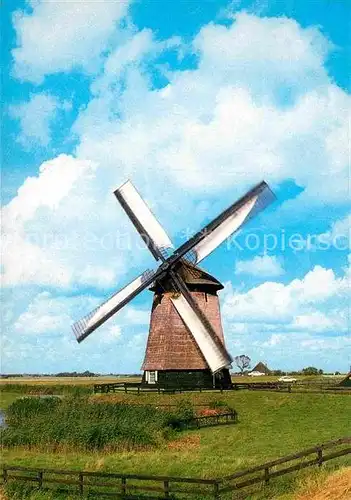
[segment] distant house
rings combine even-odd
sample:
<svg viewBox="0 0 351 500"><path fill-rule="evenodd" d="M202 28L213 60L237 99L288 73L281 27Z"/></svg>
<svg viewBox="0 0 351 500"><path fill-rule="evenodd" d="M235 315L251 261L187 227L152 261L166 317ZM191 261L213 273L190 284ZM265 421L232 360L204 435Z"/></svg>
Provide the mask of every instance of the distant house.
<svg viewBox="0 0 351 500"><path fill-rule="evenodd" d="M253 369L249 374L251 376L270 375L271 373L271 372L268 368L263 362L259 362Z"/></svg>
<svg viewBox="0 0 351 500"><path fill-rule="evenodd" d="M339 383L339 386L347 387L351 387L351 372L349 372L347 376Z"/></svg>

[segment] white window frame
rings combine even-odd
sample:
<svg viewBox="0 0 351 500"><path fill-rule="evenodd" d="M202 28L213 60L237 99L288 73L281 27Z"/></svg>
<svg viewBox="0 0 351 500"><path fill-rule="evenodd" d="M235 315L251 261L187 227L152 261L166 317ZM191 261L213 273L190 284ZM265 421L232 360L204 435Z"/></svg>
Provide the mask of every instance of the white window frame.
<svg viewBox="0 0 351 500"><path fill-rule="evenodd" d="M156 384L157 382L157 376L158 372L154 370L151 370L146 372L146 380L148 384Z"/></svg>

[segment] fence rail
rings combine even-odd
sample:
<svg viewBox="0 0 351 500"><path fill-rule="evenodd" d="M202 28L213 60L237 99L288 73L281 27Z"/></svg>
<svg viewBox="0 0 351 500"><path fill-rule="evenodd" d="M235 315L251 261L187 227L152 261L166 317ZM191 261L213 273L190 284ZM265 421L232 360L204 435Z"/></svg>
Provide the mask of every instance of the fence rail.
<svg viewBox="0 0 351 500"><path fill-rule="evenodd" d="M306 449L294 454L288 455L279 459L227 476L221 478L221 486L219 493L231 492L257 483L263 483L267 484L274 478L315 465L321 466L325 462L329 460L345 456L351 453L351 446L345 447L345 445L351 444L351 437L346 437L336 440L327 442L323 444L310 448ZM336 449L333 453L325 455L324 450ZM286 464L292 464L287 467L278 469L277 467ZM253 475L256 473L261 473L258 475Z"/></svg>
<svg viewBox="0 0 351 500"><path fill-rule="evenodd" d="M6 465L2 465L2 479L5 484L14 481L35 483L38 488L50 488L49 484L54 485L73 487L76 493L80 495L87 493L97 496L102 495L127 500L139 500L149 498L161 500L180 499L197 496L201 498L211 498L215 500L221 500L225 494L259 483L268 484L271 479L312 466L320 466L327 461L351 454L351 437L345 437L337 440L327 442L252 468L223 477L211 479L185 478L181 477L110 473L68 470L34 468ZM282 468L278 466L289 465ZM140 495L145 492L147 496ZM74 493L71 487L70 492Z"/></svg>
<svg viewBox="0 0 351 500"><path fill-rule="evenodd" d="M182 424L183 428L190 429L212 426L236 423L238 419L238 415L236 411L232 409L232 411L224 413L219 413L211 415L201 416L195 417L187 421L183 421Z"/></svg>
<svg viewBox="0 0 351 500"><path fill-rule="evenodd" d="M120 392L127 393L139 394L147 392L152 392L160 394L190 392L221 391L219 392L238 390L255 390L259 391L264 390L268 391L289 392L316 392L346 394L351 394L351 388L334 385L330 383L301 382L289 383L277 381L273 382L233 382L230 386L221 388L216 388L196 386L172 387L164 387L156 385L152 386L139 383L125 382L98 384L94 384L94 393L99 393L103 394Z"/></svg>
<svg viewBox="0 0 351 500"><path fill-rule="evenodd" d="M231 390L231 387L227 388L217 388L197 386L180 386L176 387L168 386L150 385L139 383L120 382L114 383L94 384L94 393L116 393L121 392L138 394L147 392L151 392L161 394L174 393L178 392L180 393L190 391L192 392L195 391L203 392L208 391L218 391L223 392L223 390Z"/></svg>
<svg viewBox="0 0 351 500"><path fill-rule="evenodd" d="M130 474L107 473L84 471L30 468L18 466L9 466L3 465L3 483L11 481L27 481L36 483L38 488L44 488L45 484L53 483L57 485L75 486L76 493L82 495L86 493L97 495L112 496L128 500L144 498L139 496L134 496L134 492L159 494L156 498L160 500L171 498L171 494L179 493L183 496L196 495L218 499L219 482L215 479L204 479L162 476L154 476Z"/></svg>

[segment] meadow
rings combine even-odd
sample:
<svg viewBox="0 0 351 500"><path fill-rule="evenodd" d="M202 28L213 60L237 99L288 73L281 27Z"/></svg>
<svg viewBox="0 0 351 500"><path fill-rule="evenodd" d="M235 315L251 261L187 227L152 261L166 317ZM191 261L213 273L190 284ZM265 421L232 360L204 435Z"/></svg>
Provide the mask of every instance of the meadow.
<svg viewBox="0 0 351 500"><path fill-rule="evenodd" d="M73 446L60 446L54 451L48 446L6 446L3 451L3 461L7 464L82 470L195 477L209 478L232 473L323 442L348 435L350 431L351 400L349 395L306 393L291 393L240 391L219 393L215 392L177 394L173 395L153 394L134 395L121 393L112 395L93 395L91 390L95 380L80 381L76 384L56 379L49 382L27 380L16 384L2 383L2 408L24 394L53 393L60 394L67 398L80 394L88 397L90 402L131 404L163 406L168 405L178 405L182 402L197 405L207 405L219 399L238 412L239 422L235 425L180 432L170 440L158 440L156 444L141 446L137 449L123 447L116 451L105 449L83 450ZM293 498L293 492L301 482L310 480L343 465L350 465L347 457L332 461L318 472L310 470L278 479L269 488L247 497L252 499ZM31 497L29 493L17 493L19 498L52 498L43 496Z"/></svg>

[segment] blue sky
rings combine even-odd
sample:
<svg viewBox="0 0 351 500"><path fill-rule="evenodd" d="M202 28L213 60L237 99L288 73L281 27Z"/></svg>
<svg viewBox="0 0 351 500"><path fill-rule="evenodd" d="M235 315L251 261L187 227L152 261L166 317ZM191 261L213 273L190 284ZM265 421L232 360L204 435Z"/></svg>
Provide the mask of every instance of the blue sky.
<svg viewBox="0 0 351 500"><path fill-rule="evenodd" d="M347 167L350 39L348 29L349 8L346 1L179 1L99 2L46 2L30 0L9 2L4 5L3 84L4 121L3 128L2 208L4 243L2 260L3 286L2 372L50 372L81 370L105 372L138 372L146 343L151 294L146 292L80 345L76 344L69 326L154 262L114 199L113 190L130 177L177 245L263 178L277 193L277 201L233 240L225 244L203 262L203 267L225 283L221 304L227 346L232 355L247 353L254 361L264 360L273 368L298 369L311 364L330 371L346 371L350 363L349 232L349 180Z"/></svg>

